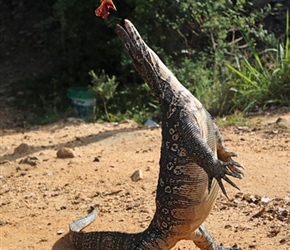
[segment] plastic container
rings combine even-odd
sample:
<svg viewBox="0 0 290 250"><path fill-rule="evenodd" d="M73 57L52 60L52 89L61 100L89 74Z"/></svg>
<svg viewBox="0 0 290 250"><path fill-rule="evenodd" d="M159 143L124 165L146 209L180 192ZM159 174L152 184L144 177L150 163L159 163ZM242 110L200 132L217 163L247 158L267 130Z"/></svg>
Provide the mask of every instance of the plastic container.
<svg viewBox="0 0 290 250"><path fill-rule="evenodd" d="M91 94L87 87L72 87L67 90L67 95L72 101L75 112L77 117L85 120L86 121L93 121L95 118L95 109L96 101L95 97Z"/></svg>

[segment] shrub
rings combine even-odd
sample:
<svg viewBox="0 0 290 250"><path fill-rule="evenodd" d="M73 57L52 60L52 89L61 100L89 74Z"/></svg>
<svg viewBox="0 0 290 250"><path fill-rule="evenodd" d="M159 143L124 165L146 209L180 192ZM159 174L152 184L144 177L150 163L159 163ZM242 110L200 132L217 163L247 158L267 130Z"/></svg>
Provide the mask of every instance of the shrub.
<svg viewBox="0 0 290 250"><path fill-rule="evenodd" d="M255 48L255 44L250 39L246 33L244 33L244 37L249 45L251 53L249 54L241 53L235 57L236 59L236 66L227 65L236 75L231 81L231 90L234 91L235 95L232 101L234 108L239 108L240 110L247 111L257 107L265 107L271 104L290 104L290 62L289 31L289 13L287 11L285 39L285 44L278 44L276 48L266 49L260 52Z"/></svg>

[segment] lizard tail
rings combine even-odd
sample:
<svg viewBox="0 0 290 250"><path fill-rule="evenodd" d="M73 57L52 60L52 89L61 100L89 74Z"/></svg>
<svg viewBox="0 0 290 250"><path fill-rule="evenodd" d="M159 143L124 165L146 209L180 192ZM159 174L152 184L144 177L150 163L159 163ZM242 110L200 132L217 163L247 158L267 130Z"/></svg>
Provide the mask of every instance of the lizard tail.
<svg viewBox="0 0 290 250"><path fill-rule="evenodd" d="M94 221L97 215L98 214L96 209L95 208L92 212L85 216L76 220L72 221L69 226L70 231L73 232L79 232L90 224Z"/></svg>
<svg viewBox="0 0 290 250"><path fill-rule="evenodd" d="M98 213L96 209L95 209L87 215L81 218L75 220L70 223L69 227L70 231L69 236L71 241L77 250L116 250L120 249L125 250L130 250L134 249L143 236L143 232L139 233L134 233L112 232L108 231L84 232L82 230L94 221Z"/></svg>

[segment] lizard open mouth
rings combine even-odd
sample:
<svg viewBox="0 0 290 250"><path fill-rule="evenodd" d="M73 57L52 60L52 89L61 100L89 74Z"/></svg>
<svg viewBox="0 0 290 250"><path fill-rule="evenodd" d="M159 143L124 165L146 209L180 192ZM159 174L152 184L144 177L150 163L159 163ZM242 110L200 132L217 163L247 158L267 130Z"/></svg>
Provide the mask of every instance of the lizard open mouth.
<svg viewBox="0 0 290 250"><path fill-rule="evenodd" d="M139 33L133 24L127 19L125 19L124 22L124 26L122 26L118 24L116 26L116 32L126 49L126 50L131 57L133 61L138 62L136 61L140 62L143 61L145 56L149 54L146 51L146 49L150 49L149 48L141 37Z"/></svg>
<svg viewBox="0 0 290 250"><path fill-rule="evenodd" d="M117 24L116 27L117 34L124 44L124 45L128 45L129 42L134 38L134 34L140 38L137 39L141 39L141 38L138 32L134 26L129 20L125 19L124 22L124 27L120 26L122 25Z"/></svg>
<svg viewBox="0 0 290 250"><path fill-rule="evenodd" d="M124 22L124 27L123 27L119 24L116 25L118 36L119 34L120 33L126 33L130 31L132 31L132 27L134 27L132 23L127 19L125 19Z"/></svg>

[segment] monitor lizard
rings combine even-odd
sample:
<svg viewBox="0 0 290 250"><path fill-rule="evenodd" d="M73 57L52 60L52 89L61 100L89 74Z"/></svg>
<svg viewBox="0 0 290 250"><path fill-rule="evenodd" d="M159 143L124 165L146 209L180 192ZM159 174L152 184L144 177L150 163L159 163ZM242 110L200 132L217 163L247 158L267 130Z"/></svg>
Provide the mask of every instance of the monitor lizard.
<svg viewBox="0 0 290 250"><path fill-rule="evenodd" d="M113 232L82 232L81 230L95 219L98 211L95 210L85 217L73 221L70 225L70 239L78 250L155 250L160 249L164 250L171 249L180 240L192 240L196 246L203 250L236 250L241 248L236 245L230 248L217 245L203 223L212 209L220 188L226 197L228 198L222 179L237 189L236 185L228 176L239 178L243 176L242 165L231 158L237 154L227 151L220 133L211 116L201 103L182 85L174 75L164 64L154 51L147 46L134 26L129 20L125 20L124 28L120 25L116 26L117 33L125 48L132 60L134 66L143 79L147 82L155 96L159 101L162 117L162 137L159 175L156 196L156 210L151 222L147 229L139 233Z"/></svg>

